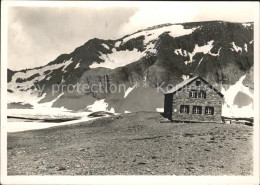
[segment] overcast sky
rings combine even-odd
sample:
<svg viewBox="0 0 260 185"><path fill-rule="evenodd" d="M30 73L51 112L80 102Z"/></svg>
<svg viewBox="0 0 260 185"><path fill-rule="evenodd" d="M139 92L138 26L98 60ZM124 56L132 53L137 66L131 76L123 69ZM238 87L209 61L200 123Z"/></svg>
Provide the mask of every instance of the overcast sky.
<svg viewBox="0 0 260 185"><path fill-rule="evenodd" d="M177 2L163 2L159 3L153 2L144 2L137 4L131 4L127 7L123 4L118 5L119 1L107 4L103 2L96 2L99 6L88 6L66 7L8 7L8 69L16 70L44 65L53 60L63 53L70 53L77 47L83 44L94 37L104 39L114 39L119 38L125 35L147 27L165 23L176 23L197 21L220 20L236 22L244 22L253 21L254 17L253 7L259 5L255 3L232 2L226 3L222 2L218 3L202 2L187 2L183 3Z"/></svg>

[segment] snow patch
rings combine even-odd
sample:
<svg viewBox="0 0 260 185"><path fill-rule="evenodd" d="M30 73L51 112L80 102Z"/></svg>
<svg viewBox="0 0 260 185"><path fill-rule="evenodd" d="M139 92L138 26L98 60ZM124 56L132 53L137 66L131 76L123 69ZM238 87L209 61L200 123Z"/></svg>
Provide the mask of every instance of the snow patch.
<svg viewBox="0 0 260 185"><path fill-rule="evenodd" d="M81 67L80 66L80 62L78 62L74 69Z"/></svg>
<svg viewBox="0 0 260 185"><path fill-rule="evenodd" d="M87 106L87 110L89 110L93 112L100 111L107 111L108 103L105 103L105 99L100 99L102 100L97 100L91 105Z"/></svg>
<svg viewBox="0 0 260 185"><path fill-rule="evenodd" d="M131 91L136 87L134 85L133 87L129 87L126 91L124 95L124 98L126 98Z"/></svg>
<svg viewBox="0 0 260 185"><path fill-rule="evenodd" d="M192 53L185 51L187 50L183 50L180 48L181 49L176 49L174 50L175 54L184 56L186 56L184 57L189 56L189 60L185 61L184 62L186 66L188 63L192 63L194 61L193 58L197 53L200 53L209 54L213 56L219 56L221 48L220 47L217 54L213 53L211 53L211 50L213 47L214 40L212 40L207 43L207 44L202 46L198 46L198 44L196 44L194 49Z"/></svg>
<svg viewBox="0 0 260 185"><path fill-rule="evenodd" d="M243 23L242 25L245 27L247 27L251 26L251 23Z"/></svg>
<svg viewBox="0 0 260 185"><path fill-rule="evenodd" d="M164 112L164 108L156 108L156 112Z"/></svg>
<svg viewBox="0 0 260 185"><path fill-rule="evenodd" d="M51 76L49 76L45 79L47 80L50 80Z"/></svg>
<svg viewBox="0 0 260 185"><path fill-rule="evenodd" d="M110 49L107 45L103 43L104 44L101 44L103 47L109 50Z"/></svg>
<svg viewBox="0 0 260 185"><path fill-rule="evenodd" d="M116 113L115 112L114 108L111 108L109 111L107 107L108 107L108 103L105 102L105 99L99 99L101 100L97 100L91 105L87 106L87 107L86 109L93 112L100 111L107 111L112 113Z"/></svg>
<svg viewBox="0 0 260 185"><path fill-rule="evenodd" d="M212 51L209 51L209 54L213 56L219 56L221 48L222 47L220 47L217 54L213 53L210 52Z"/></svg>
<svg viewBox="0 0 260 185"><path fill-rule="evenodd" d="M113 107L109 110L109 112L114 113L115 113L115 111Z"/></svg>
<svg viewBox="0 0 260 185"><path fill-rule="evenodd" d="M124 113L132 113L130 111L126 111L126 109Z"/></svg>
<svg viewBox="0 0 260 185"><path fill-rule="evenodd" d="M104 60L104 62L98 64L97 62L94 62L88 67L93 68L102 67L111 69L115 69L115 68L124 66L133 62L137 61L144 56L144 53L140 52L135 48L134 50L130 51L129 50L123 51L116 51L113 47L112 52L114 53L108 54L103 54L102 52L100 58Z"/></svg>
<svg viewBox="0 0 260 185"><path fill-rule="evenodd" d="M155 44L151 42L150 43L146 45L146 50L143 52L145 53L149 52L155 54L157 53L157 50L155 48Z"/></svg>
<svg viewBox="0 0 260 185"><path fill-rule="evenodd" d="M63 72L67 72L66 71L67 66L71 64L73 62L72 59L71 57L71 59L65 62L64 61L64 66L62 70Z"/></svg>
<svg viewBox="0 0 260 185"><path fill-rule="evenodd" d="M196 66L196 70L200 65L203 59L202 57L201 60L199 62L197 68Z"/></svg>
<svg viewBox="0 0 260 185"><path fill-rule="evenodd" d="M244 47L245 51L247 52L248 51L247 46L247 44L245 42Z"/></svg>
<svg viewBox="0 0 260 185"><path fill-rule="evenodd" d="M182 75L182 79L185 80L189 79L189 75Z"/></svg>
<svg viewBox="0 0 260 185"><path fill-rule="evenodd" d="M251 44L253 43L253 40L252 40L248 43Z"/></svg>
<svg viewBox="0 0 260 185"><path fill-rule="evenodd" d="M121 43L121 41L117 41L115 44L115 47L119 47Z"/></svg>
<svg viewBox="0 0 260 185"><path fill-rule="evenodd" d="M242 48L236 45L235 46L235 42L232 42L232 45L235 51L237 52L241 51L239 52L242 52Z"/></svg>
<svg viewBox="0 0 260 185"><path fill-rule="evenodd" d="M177 55L181 54L182 55L181 49L176 49L175 48L174 53Z"/></svg>
<svg viewBox="0 0 260 185"><path fill-rule="evenodd" d="M209 53L212 48L213 48L213 44L214 40L209 41L206 45L200 46L197 45L199 44L196 44L193 52L192 51L193 56L197 53L201 52L205 54Z"/></svg>
<svg viewBox="0 0 260 185"><path fill-rule="evenodd" d="M179 49L175 49L174 52L176 55L177 55L186 56L184 57L188 56L187 51L185 50Z"/></svg>

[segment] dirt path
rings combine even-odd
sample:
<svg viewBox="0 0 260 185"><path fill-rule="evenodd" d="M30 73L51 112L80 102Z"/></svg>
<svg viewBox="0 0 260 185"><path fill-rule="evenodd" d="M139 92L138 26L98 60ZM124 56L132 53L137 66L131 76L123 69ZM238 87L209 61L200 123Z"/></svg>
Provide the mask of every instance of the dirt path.
<svg viewBox="0 0 260 185"><path fill-rule="evenodd" d="M161 116L157 113L140 112L103 118L83 123L40 130L21 132L8 134L8 175L248 175L252 174L253 156L252 152L253 144L252 140L253 136L253 127L240 125L208 124L159 123L158 118Z"/></svg>

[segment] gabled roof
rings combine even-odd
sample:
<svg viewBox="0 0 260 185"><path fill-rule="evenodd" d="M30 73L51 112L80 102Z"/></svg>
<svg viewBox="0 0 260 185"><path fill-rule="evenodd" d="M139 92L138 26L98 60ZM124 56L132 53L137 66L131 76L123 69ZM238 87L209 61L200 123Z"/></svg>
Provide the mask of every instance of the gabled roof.
<svg viewBox="0 0 260 185"><path fill-rule="evenodd" d="M187 79L183 81L171 89L164 94L170 94L175 92L182 88L188 84L192 82L196 79L198 78L198 76L194 76L196 77L193 77L189 79Z"/></svg>
<svg viewBox="0 0 260 185"><path fill-rule="evenodd" d="M194 76L196 77L193 77L189 79L185 80L174 87L165 93L166 94L171 94L177 92L179 90L180 90L186 86L190 84L194 81L199 78L199 79L205 83L221 97L225 96L224 95L216 89L204 79L203 78L199 76Z"/></svg>

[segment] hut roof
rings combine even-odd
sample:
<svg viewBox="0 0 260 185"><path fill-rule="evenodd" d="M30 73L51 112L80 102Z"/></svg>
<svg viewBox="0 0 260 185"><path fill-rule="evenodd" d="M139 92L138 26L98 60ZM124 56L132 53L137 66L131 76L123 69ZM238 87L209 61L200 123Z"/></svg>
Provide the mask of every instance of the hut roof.
<svg viewBox="0 0 260 185"><path fill-rule="evenodd" d="M225 96L224 95L207 82L206 80L199 76L194 76L196 77L193 77L189 79L187 79L183 81L171 89L164 94L171 94L177 92L179 90L180 90L186 86L190 84L194 81L199 78L200 79L205 83L212 89L221 97Z"/></svg>

